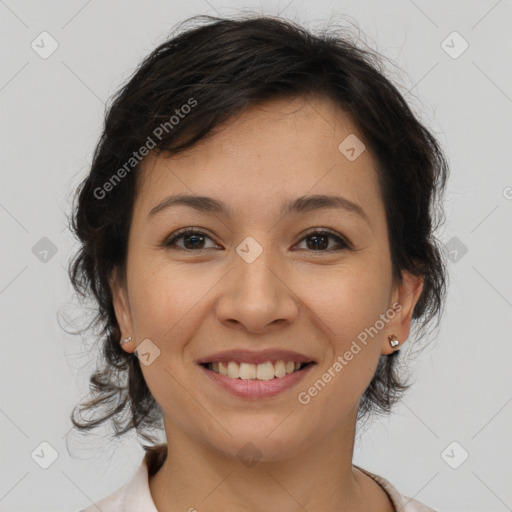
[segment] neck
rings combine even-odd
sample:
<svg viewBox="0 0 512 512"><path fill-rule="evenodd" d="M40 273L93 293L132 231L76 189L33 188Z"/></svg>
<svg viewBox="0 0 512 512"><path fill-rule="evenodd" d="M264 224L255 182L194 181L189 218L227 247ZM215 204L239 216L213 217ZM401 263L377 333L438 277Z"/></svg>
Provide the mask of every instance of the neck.
<svg viewBox="0 0 512 512"><path fill-rule="evenodd" d="M217 450L208 445L199 443L172 423L165 420L168 455L161 467L149 480L150 491L157 509L170 512L196 509L202 511L237 510L265 511L275 509L285 512L311 510L366 511L372 500L381 507L374 510L394 510L382 507L383 500L390 502L383 492L371 479L352 467L352 460L355 430L355 416L350 423L331 432L319 443L287 458L269 461L260 460L253 464L244 464L236 457Z"/></svg>

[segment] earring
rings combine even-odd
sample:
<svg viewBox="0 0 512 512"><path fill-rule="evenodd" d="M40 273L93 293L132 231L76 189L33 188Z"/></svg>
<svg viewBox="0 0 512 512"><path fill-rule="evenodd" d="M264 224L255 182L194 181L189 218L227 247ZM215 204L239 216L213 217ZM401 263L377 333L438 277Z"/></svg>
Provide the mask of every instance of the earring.
<svg viewBox="0 0 512 512"><path fill-rule="evenodd" d="M395 349L400 343L400 342L396 337L395 335L389 335L388 338L390 344L393 349Z"/></svg>
<svg viewBox="0 0 512 512"><path fill-rule="evenodd" d="M120 342L120 344L124 344L130 342L132 339L132 337L127 337L129 338L126 338Z"/></svg>

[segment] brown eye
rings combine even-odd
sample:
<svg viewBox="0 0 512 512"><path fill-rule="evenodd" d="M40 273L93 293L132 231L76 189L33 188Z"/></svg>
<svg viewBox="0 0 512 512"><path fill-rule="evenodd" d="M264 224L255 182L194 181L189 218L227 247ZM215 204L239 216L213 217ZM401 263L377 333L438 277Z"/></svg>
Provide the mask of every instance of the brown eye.
<svg viewBox="0 0 512 512"><path fill-rule="evenodd" d="M205 249L208 247L204 247L205 241L207 239L212 239L204 233L195 229L187 228L182 230L181 230L174 234L171 239L167 240L163 245L169 248L173 248L175 247L179 249L194 251L200 251ZM183 239L183 247L176 244L177 241Z"/></svg>
<svg viewBox="0 0 512 512"><path fill-rule="evenodd" d="M306 241L306 250L314 252L331 252L335 250L347 249L351 249L350 243L343 237L330 231L323 229L316 229L303 237L301 241ZM206 240L213 240L202 231L192 228L185 228L175 233L166 241L162 244L167 248L196 252L200 252L209 248L214 248L219 246L209 247L205 247ZM336 241L334 248L329 246L330 241ZM183 245L178 244L177 241L182 241Z"/></svg>
<svg viewBox="0 0 512 512"><path fill-rule="evenodd" d="M344 238L338 235L324 229L318 229L307 234L302 240L306 240L306 249L316 252L329 252L333 250L332 248L328 249L329 243L329 239L337 241L337 248L349 249L350 245ZM334 249L336 251L336 245Z"/></svg>

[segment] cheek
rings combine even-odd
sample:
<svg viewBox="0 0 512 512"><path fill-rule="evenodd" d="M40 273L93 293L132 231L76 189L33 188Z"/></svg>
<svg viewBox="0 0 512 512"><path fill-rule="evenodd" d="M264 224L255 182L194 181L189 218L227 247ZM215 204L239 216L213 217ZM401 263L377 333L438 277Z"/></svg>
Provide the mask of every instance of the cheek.
<svg viewBox="0 0 512 512"><path fill-rule="evenodd" d="M130 285L130 301L132 305L132 314L134 325L134 330L139 338L148 338L152 340L160 347L165 347L165 352L178 352L197 328L202 319L198 316L204 314L203 310L208 301L208 296L218 283L220 276L214 271L207 271L205 266L204 271L192 265L165 264L152 266L148 264L149 257L145 263L138 266L133 266L133 278Z"/></svg>
<svg viewBox="0 0 512 512"><path fill-rule="evenodd" d="M385 312L388 302L390 290L390 280L386 272L377 265L366 264L353 265L349 268L338 269L324 275L317 274L317 278L308 280L309 284L304 290L302 297L317 317L321 319L330 333L329 337L334 337L336 343L341 349L367 327L372 326L379 319L379 315Z"/></svg>
<svg viewBox="0 0 512 512"><path fill-rule="evenodd" d="M319 325L329 343L329 349L325 351L325 358L322 362L322 381L317 386L318 404L328 405L325 410L334 413L342 409L346 410L356 403L372 379L380 354L382 338L387 332L380 318L386 311L389 292L389 281L385 273L372 272L372 267L366 264L357 270L355 266L343 272L338 272L328 278L315 281L316 285L308 288L308 304L311 309L312 317L320 319ZM308 386L315 385L311 381ZM323 391L324 383L327 390ZM375 330L376 324L380 329Z"/></svg>

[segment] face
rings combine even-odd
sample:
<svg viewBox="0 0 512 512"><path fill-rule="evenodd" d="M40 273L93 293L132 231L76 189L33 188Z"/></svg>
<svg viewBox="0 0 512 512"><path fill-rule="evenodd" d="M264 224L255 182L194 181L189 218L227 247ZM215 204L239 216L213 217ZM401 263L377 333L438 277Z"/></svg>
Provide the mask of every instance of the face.
<svg viewBox="0 0 512 512"><path fill-rule="evenodd" d="M234 455L249 441L259 449L263 460L274 460L314 448L329 436L337 436L353 427L359 401L372 378L380 356L392 352L387 336L394 333L402 343L408 337L412 311L421 291L421 280L404 273L402 284L393 283L384 206L375 171L376 162L367 149L354 159L351 151L343 153L338 147L349 135L365 142L347 115L329 100L320 98L298 98L291 100L276 100L252 107L183 154L169 158L149 156L143 162L130 232L125 285L113 281L114 304L123 337L132 336L132 342L122 347L132 353L142 341L147 364L140 363L147 385L163 410L169 443L173 430L225 454ZM193 207L184 203L164 206L163 200L176 195L207 196L224 205L223 209ZM202 363L225 361L229 373L227 377L206 368ZM281 376L287 361L310 363L295 372ZM337 202L328 203L312 196L337 196ZM235 379L237 367L245 377L262 377ZM195 233L175 234L184 228L191 228ZM282 209L301 197L295 208ZM256 366L257 362L271 361L277 364ZM223 356L224 351L241 351ZM271 381L267 371L275 372Z"/></svg>

